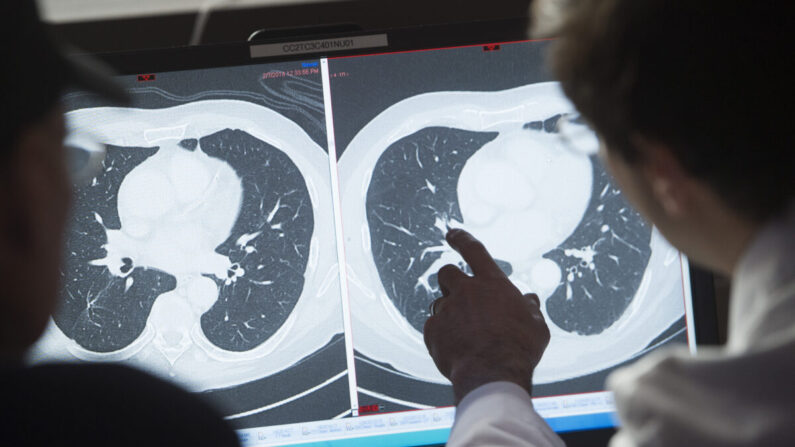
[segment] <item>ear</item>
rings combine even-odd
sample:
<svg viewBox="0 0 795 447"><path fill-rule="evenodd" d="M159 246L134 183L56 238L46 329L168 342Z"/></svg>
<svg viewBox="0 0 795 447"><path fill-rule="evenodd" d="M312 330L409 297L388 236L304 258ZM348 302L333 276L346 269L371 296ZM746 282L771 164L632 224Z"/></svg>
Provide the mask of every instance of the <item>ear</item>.
<svg viewBox="0 0 795 447"><path fill-rule="evenodd" d="M651 193L656 201L670 218L677 219L686 214L692 203L692 180L668 145L636 136L632 141L642 154L641 168L644 176L650 188Z"/></svg>

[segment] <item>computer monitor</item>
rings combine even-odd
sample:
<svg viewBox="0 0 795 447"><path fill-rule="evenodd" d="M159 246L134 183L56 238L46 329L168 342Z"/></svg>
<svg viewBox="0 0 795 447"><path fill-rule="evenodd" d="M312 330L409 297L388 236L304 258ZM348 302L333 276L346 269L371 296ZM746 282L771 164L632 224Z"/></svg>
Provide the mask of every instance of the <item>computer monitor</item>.
<svg viewBox="0 0 795 447"><path fill-rule="evenodd" d="M604 388L606 374L663 345L707 340L715 334L708 275L698 271L628 204L595 155L596 140L545 67L544 56L550 42L516 39L502 22L466 26L344 35L99 56L120 71L117 79L133 97L131 107L112 107L91 94L72 92L65 96L69 148L79 154L87 140L101 141L108 149L99 173L75 185L75 202L66 245L61 306L31 354L30 361L117 362L146 370L212 400L238 432L244 446L293 445L432 445L445 443L455 414L451 385L436 369L423 343L422 330L430 302L440 295L435 272L447 263L468 267L443 239L448 227L466 228L485 243L505 273L524 292L537 292L552 335L550 344L534 375L533 394L535 408L557 432L593 433L616 426L612 396Z"/></svg>

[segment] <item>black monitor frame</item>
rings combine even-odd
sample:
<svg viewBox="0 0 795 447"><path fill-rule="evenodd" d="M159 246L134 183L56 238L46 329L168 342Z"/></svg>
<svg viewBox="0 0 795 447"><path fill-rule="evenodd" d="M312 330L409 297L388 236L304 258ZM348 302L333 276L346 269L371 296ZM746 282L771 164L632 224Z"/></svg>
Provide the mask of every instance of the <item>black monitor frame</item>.
<svg viewBox="0 0 795 447"><path fill-rule="evenodd" d="M246 42L188 47L179 47L119 53L106 53L93 55L122 75L148 74L161 72L303 60L315 58L373 54L527 41L527 18L518 18L494 21L379 30L332 32L317 32L311 28L296 30L286 30L278 37L279 33L268 33L266 39L258 39L254 42ZM261 58L251 58L250 45L319 39L362 36L383 33L388 35L389 46L375 48L307 53L298 55ZM714 345L719 343L715 293L712 273L690 264L690 274L697 345ZM614 428L561 433L562 437L569 447L606 445L615 430Z"/></svg>

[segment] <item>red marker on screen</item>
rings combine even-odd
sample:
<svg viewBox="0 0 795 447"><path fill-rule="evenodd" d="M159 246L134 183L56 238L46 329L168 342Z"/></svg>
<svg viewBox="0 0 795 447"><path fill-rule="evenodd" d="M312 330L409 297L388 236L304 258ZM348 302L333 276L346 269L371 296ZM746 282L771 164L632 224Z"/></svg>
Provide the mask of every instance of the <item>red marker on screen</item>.
<svg viewBox="0 0 795 447"><path fill-rule="evenodd" d="M362 414L375 413L379 412L383 410L383 406L379 404L373 404L369 405L359 406L359 414L362 415Z"/></svg>

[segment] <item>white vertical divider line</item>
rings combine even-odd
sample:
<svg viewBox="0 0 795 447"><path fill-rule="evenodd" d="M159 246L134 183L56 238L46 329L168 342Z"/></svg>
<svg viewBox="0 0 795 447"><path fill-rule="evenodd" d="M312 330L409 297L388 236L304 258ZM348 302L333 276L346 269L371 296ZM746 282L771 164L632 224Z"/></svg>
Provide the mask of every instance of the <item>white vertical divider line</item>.
<svg viewBox="0 0 795 447"><path fill-rule="evenodd" d="M695 327L692 291L692 287L690 275L689 260L683 253L679 252L681 271L683 298L685 309L686 327L686 331L689 348L691 354L696 354L697 350L696 339L698 328Z"/></svg>
<svg viewBox="0 0 795 447"><path fill-rule="evenodd" d="M352 416L358 416L358 390L357 385L352 334L345 251L341 209L341 202L333 117L330 86L330 78L328 66L328 59L324 57L320 59L327 141L329 160L329 170L331 181L336 240L338 258L340 289L343 312L343 325L351 405Z"/></svg>

